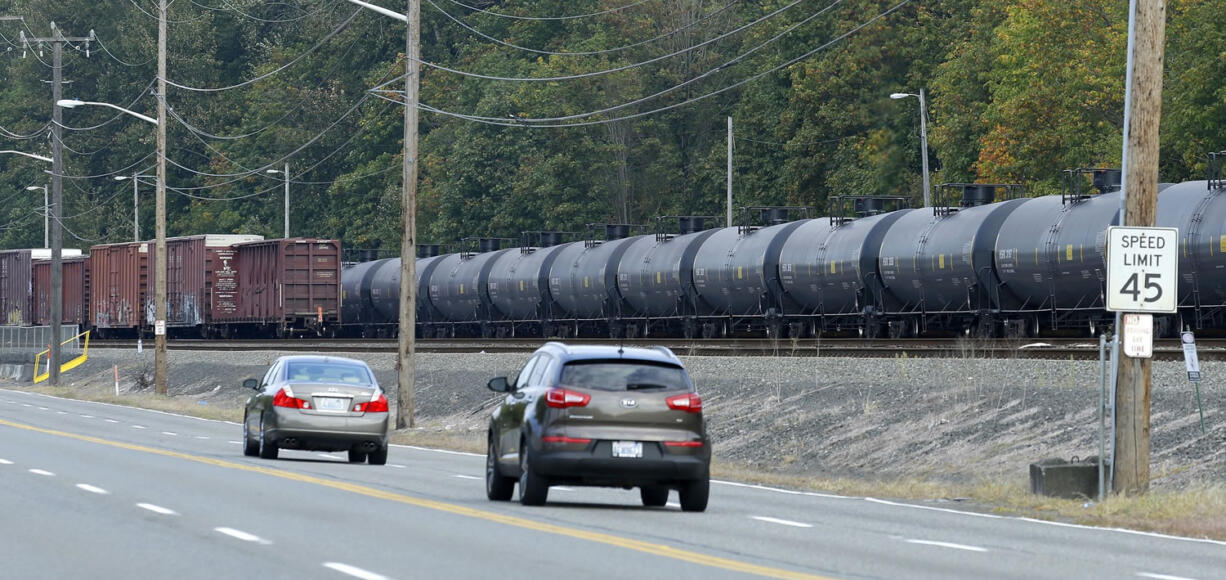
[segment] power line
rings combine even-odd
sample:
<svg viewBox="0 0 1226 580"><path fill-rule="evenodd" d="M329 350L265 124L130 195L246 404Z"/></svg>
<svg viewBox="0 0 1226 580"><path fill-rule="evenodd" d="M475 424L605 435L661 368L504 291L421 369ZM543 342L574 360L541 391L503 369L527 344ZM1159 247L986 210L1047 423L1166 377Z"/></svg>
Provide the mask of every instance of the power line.
<svg viewBox="0 0 1226 580"><path fill-rule="evenodd" d="M529 119L524 119L520 122L508 121L498 118L476 116L453 112L423 104L419 106L424 110L448 116L497 126L541 128L557 128L596 125L638 118L670 110L709 98L736 88L797 63L831 46L908 4L912 0L902 0L885 11L831 40L795 58L723 88L676 103L651 110L607 119L569 123L528 123ZM598 114L604 111L600 111L563 118L583 117ZM374 91L375 96L394 102L400 102L389 98ZM552 121L555 119L536 119L536 121ZM635 101L640 102L651 96Z"/></svg>
<svg viewBox="0 0 1226 580"><path fill-rule="evenodd" d="M310 54L346 28L363 9L359 8L335 29L310 48L287 63L267 73L231 86L214 88L198 88L176 83L167 79L165 83L176 88L198 92L219 92L243 87L274 75L293 65Z"/></svg>
<svg viewBox="0 0 1226 580"><path fill-rule="evenodd" d="M125 61L117 56L99 39L95 39L95 41L105 53L117 62L124 66L131 67L142 67L156 60L156 56L151 57L142 63L135 64Z"/></svg>
<svg viewBox="0 0 1226 580"><path fill-rule="evenodd" d="M610 14L618 12L644 4L652 0L639 0L623 6L592 13L565 16L545 17L535 17L519 16L496 12L465 4L456 0L447 0L454 4L475 12L501 18L516 20L537 21L555 21L588 18Z"/></svg>
<svg viewBox="0 0 1226 580"><path fill-rule="evenodd" d="M556 56L584 56L609 54L627 50L655 42L682 32L716 16L724 12L734 5L738 4L743 0L732 0L710 13L690 23L643 41L608 49L589 51L562 52L534 49L513 44L486 34L446 11L432 0L427 0L427 2L446 17L467 30L484 39L509 48L537 54Z"/></svg>
<svg viewBox="0 0 1226 580"><path fill-rule="evenodd" d="M221 8L204 4L195 0L191 0L192 4L203 9L218 12L232 12L250 20L262 23L273 24L295 22L305 19L322 12L330 6L326 6L312 12L307 12L295 18L277 19L266 19L257 17L249 14L236 7L227 0L222 0L222 3L227 7ZM331 5L337 4L337 2L332 2Z"/></svg>

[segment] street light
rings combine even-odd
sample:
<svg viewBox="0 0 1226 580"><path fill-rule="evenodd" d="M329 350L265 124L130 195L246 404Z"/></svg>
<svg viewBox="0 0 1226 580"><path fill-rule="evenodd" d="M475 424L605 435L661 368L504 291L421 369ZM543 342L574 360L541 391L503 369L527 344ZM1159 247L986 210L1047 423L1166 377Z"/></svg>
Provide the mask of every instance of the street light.
<svg viewBox="0 0 1226 580"><path fill-rule="evenodd" d="M272 174L283 174L285 179L284 190L284 231L283 238L290 238L290 181L289 164L286 162L283 170L268 169L265 173Z"/></svg>
<svg viewBox="0 0 1226 580"><path fill-rule="evenodd" d="M44 248L49 248L49 223L50 211L48 195L48 188L45 186L28 186L25 190L30 191L42 190L44 194Z"/></svg>
<svg viewBox="0 0 1226 580"><path fill-rule="evenodd" d="M156 226L154 275L155 279L154 299L155 305L154 315L155 343L155 393L162 395L167 394L167 362L165 324L167 308L167 275L165 211L166 203L165 197L166 167L164 124L153 118L110 103L84 101L73 99L61 99L56 101L57 106L63 108L73 108L84 105L102 106L117 110L158 126L157 145L156 210L155 209ZM159 19L159 61L164 48L165 0L160 0L160 11L163 17ZM164 96L164 86L165 72L163 63L159 62L159 117L163 116L161 100Z"/></svg>
<svg viewBox="0 0 1226 580"><path fill-rule="evenodd" d="M922 152L923 194L925 207L931 207L927 138L926 133L926 110L925 91L921 88L918 94L904 93L894 93L890 95L890 98L895 100L910 97L916 97L919 99L920 109Z"/></svg>
<svg viewBox="0 0 1226 580"><path fill-rule="evenodd" d="M134 242L140 242L139 229L139 204L138 187L140 178L157 178L154 176L139 174L129 176L115 176L114 181L122 181L131 179L133 183L134 227Z"/></svg>

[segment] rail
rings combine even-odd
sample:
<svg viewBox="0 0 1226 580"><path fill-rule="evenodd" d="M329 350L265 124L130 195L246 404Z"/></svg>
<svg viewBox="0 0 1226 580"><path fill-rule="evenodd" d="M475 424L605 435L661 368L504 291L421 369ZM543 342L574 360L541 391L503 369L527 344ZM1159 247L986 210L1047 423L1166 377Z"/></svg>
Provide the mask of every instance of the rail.
<svg viewBox="0 0 1226 580"><path fill-rule="evenodd" d="M69 339L61 342L61 346L69 345L79 340L84 336L82 351L80 355L66 362L61 363L60 368L61 373L74 369L84 363L88 358L90 338L90 330L78 334ZM46 371L41 374L39 372L39 362L41 358L45 357L49 358L50 350L49 348L36 354L35 359L33 376L33 382L38 383L47 380L50 375L50 360L46 364Z"/></svg>

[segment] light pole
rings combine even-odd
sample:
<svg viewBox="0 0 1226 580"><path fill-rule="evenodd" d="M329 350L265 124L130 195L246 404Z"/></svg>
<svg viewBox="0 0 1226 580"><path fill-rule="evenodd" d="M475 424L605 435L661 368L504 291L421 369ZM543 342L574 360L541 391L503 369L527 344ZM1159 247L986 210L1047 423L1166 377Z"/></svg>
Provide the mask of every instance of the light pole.
<svg viewBox="0 0 1226 580"><path fill-rule="evenodd" d="M36 191L41 189L44 194L44 247L45 249L50 247L49 240L49 226L50 210L48 194L48 188L45 186L29 186L25 189L28 191Z"/></svg>
<svg viewBox="0 0 1226 580"><path fill-rule="evenodd" d="M894 93L890 95L891 99L901 99L909 97L918 97L920 105L921 135L924 207L931 207L927 138L926 133L926 111L925 90L921 88L918 94L904 93Z"/></svg>
<svg viewBox="0 0 1226 580"><path fill-rule="evenodd" d="M165 323L167 306L167 289L166 285L167 269L165 232L165 124L155 119L109 103L83 101L72 99L61 99L56 102L57 107L72 108L83 105L103 106L117 110L158 126L156 209L156 231L154 275L155 279L154 301L155 305L155 393L162 395L167 394L167 365ZM159 21L159 61L163 61L164 37L165 14L166 0L160 0L159 4L162 17ZM159 62L159 117L163 116L164 81L165 77L164 62Z"/></svg>
<svg viewBox="0 0 1226 580"><path fill-rule="evenodd" d="M154 177L149 175L140 174L136 174L131 176L115 176L113 180L117 181L132 180L133 184L133 197L134 219L134 242L140 242L139 229L139 179Z"/></svg>
<svg viewBox="0 0 1226 580"><path fill-rule="evenodd" d="M288 162L286 162L283 170L270 169L265 172L269 174L284 174L284 229L283 238L290 238L290 175Z"/></svg>

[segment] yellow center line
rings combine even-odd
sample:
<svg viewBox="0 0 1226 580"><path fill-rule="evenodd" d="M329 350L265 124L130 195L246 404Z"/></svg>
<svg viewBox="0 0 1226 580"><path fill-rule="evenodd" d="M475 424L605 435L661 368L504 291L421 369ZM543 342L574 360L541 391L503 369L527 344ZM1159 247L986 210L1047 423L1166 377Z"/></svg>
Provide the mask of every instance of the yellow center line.
<svg viewBox="0 0 1226 580"><path fill-rule="evenodd" d="M608 534L535 521L529 519L386 491L357 484L334 481L298 473L121 442L22 424L0 419L0 425L103 445L180 459L230 469L257 473L294 481L327 487L370 497L522 528L604 544L710 567L774 578L816 580L832 580L830 578L708 555L663 545Z"/></svg>

